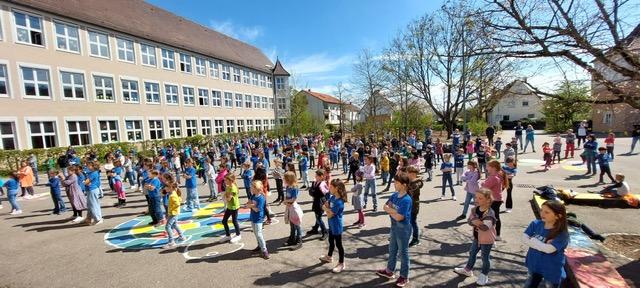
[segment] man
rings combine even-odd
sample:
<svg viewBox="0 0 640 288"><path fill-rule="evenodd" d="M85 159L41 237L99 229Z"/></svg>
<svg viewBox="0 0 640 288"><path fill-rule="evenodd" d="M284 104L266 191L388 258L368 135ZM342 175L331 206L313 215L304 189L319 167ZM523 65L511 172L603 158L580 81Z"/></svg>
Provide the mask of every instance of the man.
<svg viewBox="0 0 640 288"><path fill-rule="evenodd" d="M432 144L431 140L432 134L432 129L430 125L428 128L426 128L424 132L425 136L425 140L427 145L430 144Z"/></svg>
<svg viewBox="0 0 640 288"><path fill-rule="evenodd" d="M515 134L517 141L520 145L520 148L522 151L523 147L523 132L524 128L521 123L522 122L517 122L517 124L515 128ZM517 146L516 147L512 147L517 150Z"/></svg>
<svg viewBox="0 0 640 288"><path fill-rule="evenodd" d="M485 133L488 139L488 142L489 146L493 147L494 143L493 139L495 134L495 128L491 125L490 125L486 128Z"/></svg>
<svg viewBox="0 0 640 288"><path fill-rule="evenodd" d="M640 139L640 125L634 125L634 129L632 132L632 140L631 149L628 154L630 154L634 153L635 147L637 143Z"/></svg>

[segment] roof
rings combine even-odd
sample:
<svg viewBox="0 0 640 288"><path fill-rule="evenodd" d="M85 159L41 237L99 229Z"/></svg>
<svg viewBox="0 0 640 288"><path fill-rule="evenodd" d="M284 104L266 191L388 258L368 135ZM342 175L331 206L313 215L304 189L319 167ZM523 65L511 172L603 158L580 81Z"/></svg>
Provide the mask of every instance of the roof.
<svg viewBox="0 0 640 288"><path fill-rule="evenodd" d="M340 100L330 95L312 91L309 89L305 90L301 90L300 92L302 92L308 95L316 98L324 102L336 104L340 104L341 102Z"/></svg>
<svg viewBox="0 0 640 288"><path fill-rule="evenodd" d="M269 73L270 69L266 65L272 68L272 63L264 53L255 47L201 25L141 0L6 0L9 2L33 8L109 29L141 38L197 53L235 64L240 65Z"/></svg>
<svg viewBox="0 0 640 288"><path fill-rule="evenodd" d="M277 60L275 66L273 70L273 75L276 76L290 76L289 72L286 71L279 60L278 58Z"/></svg>
<svg viewBox="0 0 640 288"><path fill-rule="evenodd" d="M346 105L345 109L350 110L356 112L360 111L360 108L350 103L351 104Z"/></svg>
<svg viewBox="0 0 640 288"><path fill-rule="evenodd" d="M640 24L638 24L623 40L623 42L627 45L631 44L635 39L640 38Z"/></svg>

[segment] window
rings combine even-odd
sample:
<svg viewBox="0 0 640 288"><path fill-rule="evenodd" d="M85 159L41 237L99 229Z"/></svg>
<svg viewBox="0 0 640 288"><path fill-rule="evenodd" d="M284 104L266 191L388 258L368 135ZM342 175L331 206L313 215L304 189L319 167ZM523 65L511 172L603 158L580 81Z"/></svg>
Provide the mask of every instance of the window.
<svg viewBox="0 0 640 288"><path fill-rule="evenodd" d="M250 84L250 72L247 70L243 70L243 84Z"/></svg>
<svg viewBox="0 0 640 288"><path fill-rule="evenodd" d="M140 120L126 120L125 123L125 129L127 137L127 141L133 142L142 141L143 139L142 121Z"/></svg>
<svg viewBox="0 0 640 288"><path fill-rule="evenodd" d="M199 105L202 106L209 106L209 94L207 89L198 89L198 93Z"/></svg>
<svg viewBox="0 0 640 288"><path fill-rule="evenodd" d="M260 108L261 97L259 96L254 95L253 98L253 108L258 109Z"/></svg>
<svg viewBox="0 0 640 288"><path fill-rule="evenodd" d="M150 139L153 140L163 139L164 138L162 120L149 120L149 125Z"/></svg>
<svg viewBox="0 0 640 288"><path fill-rule="evenodd" d="M156 51L154 46L144 44L140 44L140 51L142 64L145 65L156 67Z"/></svg>
<svg viewBox="0 0 640 288"><path fill-rule="evenodd" d="M258 119L256 119L255 122L255 130L257 131L261 131L262 127L261 124L262 126L262 120Z"/></svg>
<svg viewBox="0 0 640 288"><path fill-rule="evenodd" d="M78 27L76 26L56 21L55 20L54 25L56 37L56 48L59 50L78 53L80 52L79 38Z"/></svg>
<svg viewBox="0 0 640 288"><path fill-rule="evenodd" d="M95 99L99 101L109 101L114 102L114 89L113 78L109 77L99 76L94 76L93 75L94 79Z"/></svg>
<svg viewBox="0 0 640 288"><path fill-rule="evenodd" d="M69 140L69 145L74 146L82 146L91 144L90 139L89 121L67 121Z"/></svg>
<svg viewBox="0 0 640 288"><path fill-rule="evenodd" d="M252 85L257 86L259 85L258 78L258 74L254 72L253 72L251 76L252 76Z"/></svg>
<svg viewBox="0 0 640 288"><path fill-rule="evenodd" d="M267 109L268 105L268 102L267 97L262 97L262 103L261 108L263 109Z"/></svg>
<svg viewBox="0 0 640 288"><path fill-rule="evenodd" d="M245 95L245 108L252 108L252 96L250 95Z"/></svg>
<svg viewBox="0 0 640 288"><path fill-rule="evenodd" d="M131 40L116 38L117 45L118 59L122 61L133 63L135 63L134 48L133 40L132 42Z"/></svg>
<svg viewBox="0 0 640 288"><path fill-rule="evenodd" d="M189 137L195 136L197 133L197 120L185 120L186 128L186 136Z"/></svg>
<svg viewBox="0 0 640 288"><path fill-rule="evenodd" d="M216 107L220 107L221 105L221 92L219 91L215 91L213 90L211 91L212 95L212 106Z"/></svg>
<svg viewBox="0 0 640 288"><path fill-rule="evenodd" d="M181 120L168 120L169 136L169 137L174 138L182 137L181 136L182 129L181 126Z"/></svg>
<svg viewBox="0 0 640 288"><path fill-rule="evenodd" d="M235 121L233 120L226 120L226 129L227 133L234 133L235 131Z"/></svg>
<svg viewBox="0 0 640 288"><path fill-rule="evenodd" d="M241 76L240 69L236 67L233 67L233 81L237 83L240 83L241 81Z"/></svg>
<svg viewBox="0 0 640 288"><path fill-rule="evenodd" d="M612 123L613 115L611 111L607 111L603 113L603 119L602 123L605 124L610 124Z"/></svg>
<svg viewBox="0 0 640 288"><path fill-rule="evenodd" d="M31 143L33 149L57 147L56 135L55 122L51 121L44 121L42 122L28 122L29 126Z"/></svg>
<svg viewBox="0 0 640 288"><path fill-rule="evenodd" d="M270 119L270 128L272 131L275 127L275 119Z"/></svg>
<svg viewBox="0 0 640 288"><path fill-rule="evenodd" d="M510 116L508 115L503 115L502 120L505 121L510 121Z"/></svg>
<svg viewBox="0 0 640 288"><path fill-rule="evenodd" d="M101 141L101 143L105 143L118 142L119 137L118 136L118 121L116 120L108 120L104 121L98 121L99 123L99 129Z"/></svg>
<svg viewBox="0 0 640 288"><path fill-rule="evenodd" d="M239 120L241 119L237 120L238 132L241 133L245 132L244 120Z"/></svg>
<svg viewBox="0 0 640 288"><path fill-rule="evenodd" d="M183 97L184 105L188 105L192 106L195 105L195 99L194 92L194 88L188 87L183 87Z"/></svg>
<svg viewBox="0 0 640 288"><path fill-rule="evenodd" d="M177 85L173 85L165 84L165 96L167 104L172 105L177 105L179 104L178 87Z"/></svg>
<svg viewBox="0 0 640 288"><path fill-rule="evenodd" d="M211 135L212 130L211 129L211 120L201 120L201 129L202 135Z"/></svg>
<svg viewBox="0 0 640 288"><path fill-rule="evenodd" d="M246 120L247 124L247 131L249 131L249 132L254 130L253 121L254 120Z"/></svg>
<svg viewBox="0 0 640 288"><path fill-rule="evenodd" d="M84 75L81 73L76 73L60 71L63 94L64 99L85 99L85 92Z"/></svg>
<svg viewBox="0 0 640 288"><path fill-rule="evenodd" d="M243 106L243 95L239 93L236 93L235 96L235 107L242 108Z"/></svg>
<svg viewBox="0 0 640 288"><path fill-rule="evenodd" d="M284 98L278 98L277 101L278 106L278 110L286 110L286 99Z"/></svg>
<svg viewBox="0 0 640 288"><path fill-rule="evenodd" d="M522 101L522 106L524 107L528 107L529 106L529 102L527 101Z"/></svg>
<svg viewBox="0 0 640 288"><path fill-rule="evenodd" d="M89 37L90 51L90 55L98 57L106 58L110 58L109 45L108 35L103 33L92 31L88 32Z"/></svg>
<svg viewBox="0 0 640 288"><path fill-rule="evenodd" d="M17 149L17 145L15 129L15 124L12 122L0 122L0 148L3 150L13 150Z"/></svg>
<svg viewBox="0 0 640 288"><path fill-rule="evenodd" d="M138 82L135 80L131 80L121 79L122 95L123 102L132 103L139 103L139 97Z"/></svg>
<svg viewBox="0 0 640 288"><path fill-rule="evenodd" d="M268 98L269 108L270 110L274 110L274 102L273 98L269 97L271 98Z"/></svg>
<svg viewBox="0 0 640 288"><path fill-rule="evenodd" d="M528 114L527 117L528 118L530 119L535 118L535 114Z"/></svg>
<svg viewBox="0 0 640 288"><path fill-rule="evenodd" d="M146 101L147 103L160 104L160 96L159 85L158 83L148 82L144 82L145 90Z"/></svg>
<svg viewBox="0 0 640 288"><path fill-rule="evenodd" d="M230 66L226 64L221 64L222 66L222 79L226 81L229 81L230 79Z"/></svg>
<svg viewBox="0 0 640 288"><path fill-rule="evenodd" d="M180 53L179 54L179 60L180 70L181 72L190 73L192 72L192 67L191 56L186 54Z"/></svg>
<svg viewBox="0 0 640 288"><path fill-rule="evenodd" d="M259 77L259 86L262 87L266 87L265 75L260 74Z"/></svg>
<svg viewBox="0 0 640 288"><path fill-rule="evenodd" d="M261 122L263 123L263 131L268 131L269 129L269 119L265 119Z"/></svg>
<svg viewBox="0 0 640 288"><path fill-rule="evenodd" d="M204 59L200 58L195 58L195 71L196 75L205 76L206 76L206 62Z"/></svg>
<svg viewBox="0 0 640 288"><path fill-rule="evenodd" d="M15 24L16 26L17 42L36 45L42 46L44 45L44 41L42 25L42 18L38 16L28 14L14 11Z"/></svg>
<svg viewBox="0 0 640 288"><path fill-rule="evenodd" d="M273 87L273 83L271 82L273 81L271 76L266 76L266 80L267 86L268 88L272 88Z"/></svg>
<svg viewBox="0 0 640 288"><path fill-rule="evenodd" d="M224 95L224 106L227 107L233 107L233 94L230 92L225 92Z"/></svg>
<svg viewBox="0 0 640 288"><path fill-rule="evenodd" d="M174 51L169 50L165 49L161 49L162 65L163 69L175 70L175 58ZM163 138L158 138L161 139Z"/></svg>
<svg viewBox="0 0 640 288"><path fill-rule="evenodd" d="M6 97L9 95L9 91L8 82L9 84L8 77L7 66L4 64L0 64L0 97Z"/></svg>
<svg viewBox="0 0 640 288"><path fill-rule="evenodd" d="M285 89L285 79L282 77L276 77L276 88L277 90L281 90Z"/></svg>
<svg viewBox="0 0 640 288"><path fill-rule="evenodd" d="M25 96L38 97L50 98L50 82L49 71L46 69L42 69L27 67L21 67L23 79L24 94Z"/></svg>
<svg viewBox="0 0 640 288"><path fill-rule="evenodd" d="M214 120L214 133L217 134L222 134L224 132L223 121L224 120Z"/></svg>
<svg viewBox="0 0 640 288"><path fill-rule="evenodd" d="M217 62L209 61L210 76L214 78L219 78L219 65Z"/></svg>

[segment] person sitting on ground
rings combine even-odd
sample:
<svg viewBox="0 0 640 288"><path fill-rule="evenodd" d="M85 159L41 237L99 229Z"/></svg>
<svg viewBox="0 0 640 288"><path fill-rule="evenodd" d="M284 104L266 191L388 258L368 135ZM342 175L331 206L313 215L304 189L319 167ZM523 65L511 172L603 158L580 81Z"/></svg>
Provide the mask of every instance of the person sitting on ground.
<svg viewBox="0 0 640 288"><path fill-rule="evenodd" d="M619 173L615 175L615 183L612 185L606 187L598 193L603 194L607 194L611 195L615 197L623 197L628 194L629 194L630 189L628 184L625 180L625 175Z"/></svg>

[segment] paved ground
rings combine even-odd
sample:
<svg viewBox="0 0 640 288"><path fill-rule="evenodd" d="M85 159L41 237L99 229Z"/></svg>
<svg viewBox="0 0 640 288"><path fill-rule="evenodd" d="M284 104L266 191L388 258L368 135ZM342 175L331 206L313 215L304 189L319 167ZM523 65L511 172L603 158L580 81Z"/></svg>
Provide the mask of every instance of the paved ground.
<svg viewBox="0 0 640 288"><path fill-rule="evenodd" d="M386 282L375 275L373 271L386 266L389 218L382 213L367 212L367 226L363 229L349 227L343 236L346 253L347 270L339 275L330 273L331 265L321 265L316 258L326 253L327 244L312 237L307 239L302 249L293 252L279 247L288 235L289 226L282 223L266 226L265 235L272 258L267 261L250 255L249 251L256 246L252 231L244 225L241 244L217 244L218 234L209 230L201 236L202 240L174 250L144 249L150 245L141 240L134 246L139 249L120 249L105 243L105 233L110 240L126 239L111 236L127 234L126 224L120 225L137 217L145 208L144 198L138 193L129 194L129 205L122 209L110 208L115 196L109 193L102 201L105 223L99 226L82 226L69 223L70 212L62 216L49 215L52 204L46 195L36 200L21 201L25 214L17 216L8 215L8 203L3 201L4 207L0 215L0 287L150 287L222 287L275 286L298 287L365 287L390 286L391 282ZM470 227L452 219L461 213L461 202L435 200L440 196L439 178L434 182L429 182L424 186L419 224L423 228L422 245L410 249L412 287L475 287L475 278L461 278L451 270L466 261L471 235ZM532 189L517 187L514 192L515 206L513 213L503 215L503 241L497 243L492 252L491 287L521 287L526 277L526 269L523 264L526 251L519 241L521 233L534 217L529 202ZM555 168L545 173L535 171L541 168L532 162L543 159L540 154L528 153L520 156L520 173L514 181L518 184L540 185L547 184L582 190L597 189L586 186L596 182L595 178L583 179L581 171L571 171L561 167ZM569 210L577 213L582 220L601 233L640 233L640 226L630 224L638 214L638 210L569 206ZM639 260L632 261L606 252L632 286L638 285ZM614 172L621 171L629 175L637 173L638 155L617 157L612 167ZM159 231L138 227L132 231L139 237L158 237ZM618 151L626 151L630 145L630 139L618 139ZM307 193L302 193L303 209L310 210L311 202ZM306 214L303 227L307 230L314 222L312 214ZM357 215L349 211L345 217L345 225L355 222ZM639 178L629 177L630 187L640 187ZM281 220L283 206L271 206ZM205 186L199 186L201 198L208 194ZM46 187L37 187L38 194L47 192ZM387 199L391 193L380 193L380 198ZM547 137L539 134L537 142L541 143ZM456 185L456 191L463 196L462 188ZM211 219L206 215L195 219ZM478 259L477 270L481 263Z"/></svg>

